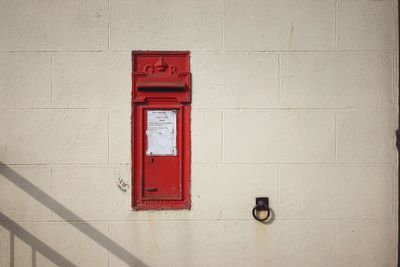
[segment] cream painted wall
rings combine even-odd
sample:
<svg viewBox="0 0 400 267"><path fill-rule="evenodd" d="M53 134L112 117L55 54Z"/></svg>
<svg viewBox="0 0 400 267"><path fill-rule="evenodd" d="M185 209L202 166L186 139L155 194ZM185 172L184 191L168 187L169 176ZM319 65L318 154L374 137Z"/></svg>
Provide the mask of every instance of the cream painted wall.
<svg viewBox="0 0 400 267"><path fill-rule="evenodd" d="M394 131L397 127L397 1L385 0L204 0L200 1L112 0L0 0L0 205L0 266L229 266L396 266L397 169ZM130 192L122 192L115 183L119 177L130 184L130 50L190 50L193 80L191 211L131 211ZM268 226L257 222L250 216L255 196L269 195L276 219Z"/></svg>

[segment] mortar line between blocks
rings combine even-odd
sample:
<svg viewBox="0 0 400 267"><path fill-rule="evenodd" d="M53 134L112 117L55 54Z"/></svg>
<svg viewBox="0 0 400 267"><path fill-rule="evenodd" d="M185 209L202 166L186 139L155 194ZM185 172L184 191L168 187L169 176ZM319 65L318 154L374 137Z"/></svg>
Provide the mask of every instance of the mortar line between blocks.
<svg viewBox="0 0 400 267"><path fill-rule="evenodd" d="M334 234L335 238L335 244L334 259L336 266L338 263L337 253L338 243L337 245L338 239L338 221L335 221L335 227L334 232L335 236Z"/></svg>
<svg viewBox="0 0 400 267"><path fill-rule="evenodd" d="M109 166L110 163L110 112L112 111L108 110L107 115L107 125L108 129L107 134L107 162Z"/></svg>
<svg viewBox="0 0 400 267"><path fill-rule="evenodd" d="M223 164L225 160L224 153L224 110L222 110L221 113L221 161Z"/></svg>
<svg viewBox="0 0 400 267"><path fill-rule="evenodd" d="M258 165L309 165L324 166L328 165L339 166L395 166L395 162L375 162L377 163L365 162L342 163L328 162L268 162L226 162L222 163L220 162L208 163L194 162L193 165L247 165L249 166ZM34 163L9 163L7 164L0 164L0 167L5 166L42 166L65 167L69 167L73 166L78 167L95 167L93 166L102 167L107 167L112 166L119 167L126 166L130 167L132 165L129 163L103 163L83 164L73 163L67 164L69 163L61 164L54 164L40 163L42 164Z"/></svg>
<svg viewBox="0 0 400 267"><path fill-rule="evenodd" d="M50 60L50 66L51 70L50 75L50 106L53 107L53 75L54 61L54 57L55 56L51 55Z"/></svg>
<svg viewBox="0 0 400 267"><path fill-rule="evenodd" d="M335 163L339 162L338 161L338 152L337 154L338 150L337 152L338 148L337 150L338 143L337 132L337 113L335 110L334 115L334 132L335 146L334 150L335 156Z"/></svg>
<svg viewBox="0 0 400 267"><path fill-rule="evenodd" d="M108 239L107 242L107 255L108 267L110 267L110 242L109 240L111 239ZM107 223L107 231L108 235L110 235L110 231L111 227L110 228L110 223Z"/></svg>
<svg viewBox="0 0 400 267"><path fill-rule="evenodd" d="M41 53L45 54L48 53L54 54L73 53L104 53L108 51L102 50L0 50L0 53L30 53L34 54ZM129 50L125 50L127 51L119 51L120 52L129 52ZM114 51L117 52L119 52L118 51Z"/></svg>
<svg viewBox="0 0 400 267"><path fill-rule="evenodd" d="M282 167L278 166L278 210L280 214L281 212L281 168Z"/></svg>
<svg viewBox="0 0 400 267"><path fill-rule="evenodd" d="M339 32L338 34L339 28L339 0L336 0L335 7L335 17L334 15L335 21L335 31L334 42L335 51L339 50L338 49L339 41Z"/></svg>
<svg viewBox="0 0 400 267"><path fill-rule="evenodd" d="M317 107L295 107L290 108L286 107L278 108L274 107L260 108L253 108L243 107L239 108L231 107L194 107L193 110L227 110L252 111L259 112L282 111L316 111L320 112L343 111L395 111L395 109L391 108L364 108L362 107L356 108L350 107L352 108L342 107L344 108L338 107L329 107L325 108ZM2 108L5 109L19 109L17 108ZM33 109L31 108L18 108L21 109Z"/></svg>
<svg viewBox="0 0 400 267"><path fill-rule="evenodd" d="M108 26L107 24L108 28L108 53L110 53L110 40L111 36L110 21L110 9L111 11L110 4L110 0L108 0Z"/></svg>
<svg viewBox="0 0 400 267"><path fill-rule="evenodd" d="M196 162L192 164L195 165L200 165L198 166L205 165L213 165L218 166L237 165L254 166L258 165L281 166L290 165L294 166L298 165L311 166L395 166L395 162L380 162L374 163L362 162L358 163L354 162L353 163L349 162L335 162L331 161L333 162L227 162L221 163L217 162L211 163L202 163ZM67 166L71 166L69 165L64 165ZM31 165L33 164L29 164L27 165Z"/></svg>
<svg viewBox="0 0 400 267"><path fill-rule="evenodd" d="M281 105L281 98L282 94L281 87L281 53L278 53L278 106L280 109Z"/></svg>
<svg viewBox="0 0 400 267"><path fill-rule="evenodd" d="M222 52L225 52L225 41L224 26L224 20L225 6L224 4L225 0L222 0Z"/></svg>
<svg viewBox="0 0 400 267"><path fill-rule="evenodd" d="M25 108L21 107L23 108L0 108L0 110L75 110L96 111L103 110L107 111L109 110L113 110L113 109L107 108L85 108L77 107L79 108L73 107L61 107L37 108L33 108L27 107L29 108ZM114 109L115 110L121 110L125 111L127 109Z"/></svg>
<svg viewBox="0 0 400 267"><path fill-rule="evenodd" d="M287 54L296 53L342 53L344 54L349 53L388 53L392 52L392 49L365 49L361 50L361 49L357 50L353 49L340 49L336 50L332 49L325 50L224 50L226 51L218 50L208 50L200 51L192 50L190 54L218 54L222 53L237 54L262 54L285 53L289 53ZM110 52L117 53L126 53L131 51L129 50L113 50ZM28 50L24 52L29 52ZM73 50L69 52L74 52Z"/></svg>
<svg viewBox="0 0 400 267"><path fill-rule="evenodd" d="M399 47L399 37L400 39L399 33L400 33L398 29L399 25L399 23L396 19L392 19L392 29L395 29L393 30L392 31L392 45L393 43L392 50L394 51L398 51ZM400 3L400 1L399 0L395 1L397 0L393 1L392 2L392 14L393 18L397 18L397 20L400 18L400 17L398 13L399 11L398 6Z"/></svg>
<svg viewBox="0 0 400 267"><path fill-rule="evenodd" d="M53 181L53 168L55 167L51 166L50 169L50 187L51 187L50 189L51 197L54 198ZM50 221L54 221L55 217L54 219L54 215L53 208L54 210L53 203L54 202L51 202L51 206L49 207L51 207L50 212L51 214Z"/></svg>
<svg viewBox="0 0 400 267"><path fill-rule="evenodd" d="M52 221L43 221L21 220L14 220L15 223L42 224L86 224L90 223L97 224L106 224L129 223L195 223L234 223L238 222L255 223L254 219L235 218L217 219L219 218L196 219L174 219L166 220L164 217L159 219L131 219L133 220L125 219L96 219L68 220L61 219ZM275 219L276 222L326 222L349 223L391 223L393 218L383 219L365 219L343 218L315 218L309 217L307 218L283 218ZM1 222L8 222L6 221L0 221Z"/></svg>
<svg viewBox="0 0 400 267"><path fill-rule="evenodd" d="M225 267L224 252L225 248L224 244L225 236L225 222L222 222L222 234L221 243L222 243L221 245L222 249L221 253L222 267Z"/></svg>
<svg viewBox="0 0 400 267"><path fill-rule="evenodd" d="M396 97L396 95L397 87L396 89L397 79L396 75L397 69L397 60L396 53L394 50L392 53L392 97L393 105L394 110L397 110L398 106L397 104L398 100Z"/></svg>
<svg viewBox="0 0 400 267"><path fill-rule="evenodd" d="M398 208L397 206L398 200L397 202L398 196L397 187L398 189L397 182L397 177L396 175L392 175L392 192L391 211L391 217L393 221L396 221L396 216ZM394 168L394 173L396 173L396 168Z"/></svg>
<svg viewBox="0 0 400 267"><path fill-rule="evenodd" d="M328 49L326 50L233 50L226 51L218 50L192 50L191 53L194 54L205 54L212 53L210 54L227 53L243 53L247 54L264 53L336 53L375 53L385 53L392 52L394 49L361 49L357 50L353 49L339 49L335 51L334 49ZM107 50L59 50L0 50L0 53L51 53L55 54L72 53L107 53ZM131 50L110 50L110 53L127 53L131 52ZM399 51L396 48L395 51Z"/></svg>

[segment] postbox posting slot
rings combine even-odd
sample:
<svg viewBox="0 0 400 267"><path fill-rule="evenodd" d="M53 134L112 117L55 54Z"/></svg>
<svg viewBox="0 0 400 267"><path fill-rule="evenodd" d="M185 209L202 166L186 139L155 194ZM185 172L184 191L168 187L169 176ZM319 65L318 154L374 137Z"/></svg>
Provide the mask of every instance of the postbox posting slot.
<svg viewBox="0 0 400 267"><path fill-rule="evenodd" d="M152 82L148 83L144 82L137 82L137 87L139 91L158 92L167 92L178 91L182 91L186 89L186 84L183 82Z"/></svg>

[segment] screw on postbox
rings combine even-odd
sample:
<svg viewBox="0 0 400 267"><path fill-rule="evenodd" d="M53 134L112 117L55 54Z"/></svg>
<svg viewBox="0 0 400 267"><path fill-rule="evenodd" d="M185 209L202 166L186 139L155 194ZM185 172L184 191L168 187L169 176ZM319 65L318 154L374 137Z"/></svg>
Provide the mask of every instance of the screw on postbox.
<svg viewBox="0 0 400 267"><path fill-rule="evenodd" d="M190 53L186 51L181 52L157 51L132 51L132 165L133 169L132 174L132 207L137 210L158 209L186 209L190 207L190 135L191 89Z"/></svg>

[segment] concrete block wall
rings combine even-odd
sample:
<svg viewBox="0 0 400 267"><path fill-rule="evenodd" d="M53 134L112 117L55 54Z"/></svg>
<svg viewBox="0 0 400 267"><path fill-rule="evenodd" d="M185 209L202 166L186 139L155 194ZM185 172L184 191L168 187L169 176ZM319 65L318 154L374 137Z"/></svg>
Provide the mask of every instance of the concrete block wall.
<svg viewBox="0 0 400 267"><path fill-rule="evenodd" d="M397 162L394 133L397 126L398 45L397 24L397 0L205 0L201 1L115 0L0 0L0 266L392 266L397 266ZM118 178L130 184L130 130L131 50L190 50L193 79L191 210L171 211L131 211L131 193L120 190L116 183ZM250 216L255 196L269 195L275 218L273 222L266 225L257 222Z"/></svg>

